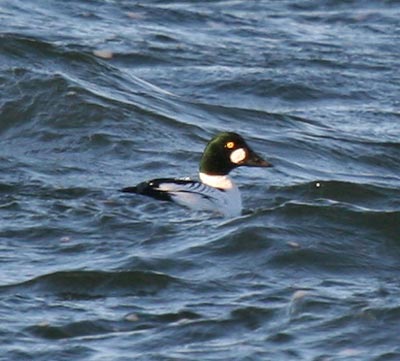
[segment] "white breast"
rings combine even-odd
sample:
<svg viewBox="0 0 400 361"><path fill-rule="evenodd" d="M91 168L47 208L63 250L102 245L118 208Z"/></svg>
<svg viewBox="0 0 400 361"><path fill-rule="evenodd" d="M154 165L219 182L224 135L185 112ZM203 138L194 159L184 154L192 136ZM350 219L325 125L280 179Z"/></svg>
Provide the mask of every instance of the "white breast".
<svg viewBox="0 0 400 361"><path fill-rule="evenodd" d="M236 185L228 175L224 176L216 176L200 173L199 176L202 183L208 186L212 189L214 189L215 195L213 202L219 212L228 217L232 217L240 215L242 210L242 204L240 191Z"/></svg>

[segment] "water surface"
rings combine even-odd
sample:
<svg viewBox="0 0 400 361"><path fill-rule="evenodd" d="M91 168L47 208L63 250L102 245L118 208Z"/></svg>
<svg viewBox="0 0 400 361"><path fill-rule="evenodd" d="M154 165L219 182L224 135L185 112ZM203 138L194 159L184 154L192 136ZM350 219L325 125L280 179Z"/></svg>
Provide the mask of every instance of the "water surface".
<svg viewBox="0 0 400 361"><path fill-rule="evenodd" d="M398 326L400 319L400 237L400 190L399 33L400 6L396 1L177 1L2 1L0 5L0 318L0 357L6 360L316 360L400 360ZM154 177L196 176L199 159L207 141L217 132L225 130L241 133L256 150L276 166L272 169L240 169L232 174L243 192L244 214L234 219L221 219L140 197L119 194L118 189Z"/></svg>

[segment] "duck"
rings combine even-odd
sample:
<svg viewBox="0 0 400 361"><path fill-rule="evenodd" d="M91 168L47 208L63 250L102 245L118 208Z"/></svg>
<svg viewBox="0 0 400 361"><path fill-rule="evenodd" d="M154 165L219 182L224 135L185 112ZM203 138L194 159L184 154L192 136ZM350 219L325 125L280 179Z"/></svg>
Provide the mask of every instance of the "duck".
<svg viewBox="0 0 400 361"><path fill-rule="evenodd" d="M157 178L142 182L135 186L127 187L120 189L125 193L132 193L147 196L159 200L172 202L195 211L206 211L226 217L235 217L242 214L242 201L239 189L230 176L230 172L239 167L272 167L272 164L253 151L240 134L232 132L221 132L213 137L206 146L201 158L199 168L199 180L194 180L187 178Z"/></svg>

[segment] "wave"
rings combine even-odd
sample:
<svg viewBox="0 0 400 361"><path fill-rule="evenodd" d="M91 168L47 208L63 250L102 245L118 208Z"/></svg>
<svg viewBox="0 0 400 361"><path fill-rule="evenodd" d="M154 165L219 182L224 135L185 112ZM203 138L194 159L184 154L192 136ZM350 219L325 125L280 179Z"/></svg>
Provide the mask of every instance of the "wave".
<svg viewBox="0 0 400 361"><path fill-rule="evenodd" d="M92 299L113 296L141 296L155 294L167 288L182 285L182 281L177 278L157 272L139 271L104 272L100 271L60 271L40 276L24 282L10 285L4 285L0 287L0 293L13 293L35 295L43 295L59 297L66 300Z"/></svg>

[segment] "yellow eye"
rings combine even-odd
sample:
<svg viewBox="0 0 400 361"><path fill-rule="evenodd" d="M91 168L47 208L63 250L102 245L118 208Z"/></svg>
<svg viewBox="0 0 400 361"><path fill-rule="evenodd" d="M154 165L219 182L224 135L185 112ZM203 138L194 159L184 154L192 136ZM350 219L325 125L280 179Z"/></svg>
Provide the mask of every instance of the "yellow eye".
<svg viewBox="0 0 400 361"><path fill-rule="evenodd" d="M226 145L227 148L230 149L234 148L235 144L234 142L230 141L231 142L227 142Z"/></svg>

